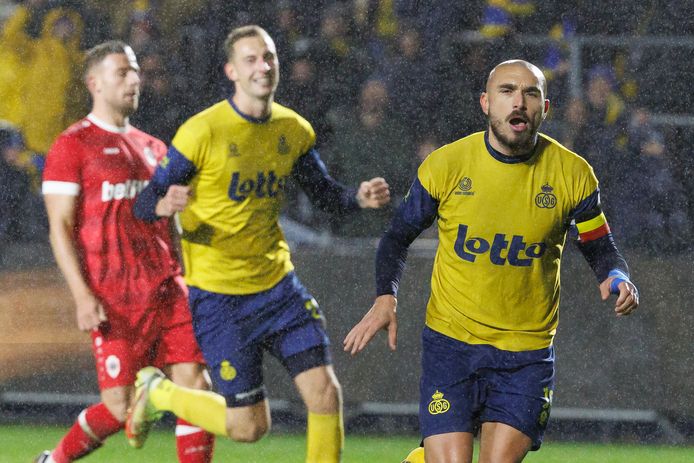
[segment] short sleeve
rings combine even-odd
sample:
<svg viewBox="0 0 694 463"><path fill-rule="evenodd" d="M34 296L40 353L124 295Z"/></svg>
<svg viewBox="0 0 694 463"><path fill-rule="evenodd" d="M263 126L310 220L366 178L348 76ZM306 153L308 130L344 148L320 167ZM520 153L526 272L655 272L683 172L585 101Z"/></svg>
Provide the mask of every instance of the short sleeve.
<svg viewBox="0 0 694 463"><path fill-rule="evenodd" d="M427 157L418 168L417 177L421 185L431 196L435 201L440 201L441 197L439 190L437 187L437 180L435 177L434 172L445 172L445 170L435 164L440 163L442 156L435 156L436 151Z"/></svg>
<svg viewBox="0 0 694 463"><path fill-rule="evenodd" d="M81 150L77 141L68 136L62 135L53 144L46 156L46 162L43 174L42 189L42 194L54 194L75 195L79 194L82 177L82 165Z"/></svg>
<svg viewBox="0 0 694 463"><path fill-rule="evenodd" d="M211 137L211 132L210 128L206 122L199 118L192 118L185 122L179 129L171 142L172 146L195 166L198 170L205 164L207 155L210 151Z"/></svg>

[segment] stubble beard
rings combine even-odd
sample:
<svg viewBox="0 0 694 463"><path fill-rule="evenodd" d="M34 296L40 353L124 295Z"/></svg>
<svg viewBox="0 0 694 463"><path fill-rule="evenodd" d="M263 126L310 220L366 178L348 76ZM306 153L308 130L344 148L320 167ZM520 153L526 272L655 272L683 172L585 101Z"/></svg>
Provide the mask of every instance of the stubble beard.
<svg viewBox="0 0 694 463"><path fill-rule="evenodd" d="M502 127L506 122L495 118L488 117L488 124L497 141L510 150L511 155L522 155L527 154L533 150L536 142L537 134L537 130L532 121L528 122L529 126L529 130L516 134L513 138L505 135L502 131Z"/></svg>
<svg viewBox="0 0 694 463"><path fill-rule="evenodd" d="M133 115L137 110L139 105L139 97L136 97L132 104L123 104L119 109L121 113L124 117L129 117Z"/></svg>

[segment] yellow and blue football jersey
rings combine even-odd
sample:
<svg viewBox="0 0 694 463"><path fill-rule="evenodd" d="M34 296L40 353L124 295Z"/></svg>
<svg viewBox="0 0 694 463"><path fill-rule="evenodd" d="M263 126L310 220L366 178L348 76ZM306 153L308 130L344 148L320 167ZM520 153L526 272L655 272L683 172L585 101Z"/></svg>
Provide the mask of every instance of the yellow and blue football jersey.
<svg viewBox="0 0 694 463"><path fill-rule="evenodd" d="M427 307L426 324L435 331L470 344L488 344L504 350L521 351L545 348L551 345L557 328L560 290L560 260L568 230L574 225L578 228L580 240L595 240L610 233L599 205L598 183L592 169L585 160L548 137L540 134L535 150L527 156L514 158L501 155L489 145L485 133L479 132L445 146L432 153L420 166L416 179L390 227L405 230L394 235L403 237L405 244L435 219L438 223L439 241L431 282L431 295ZM379 294L397 292L397 271L380 270ZM383 256L398 254L385 246L378 253Z"/></svg>
<svg viewBox="0 0 694 463"><path fill-rule="evenodd" d="M190 182L192 195L187 208L179 215L182 232L182 248L187 284L216 293L241 295L255 293L271 288L293 269L287 244L278 223L283 192L296 160L311 149L315 142L315 134L310 124L293 111L274 102L268 120L255 120L245 116L235 109L231 100L225 100L192 117L181 126L174 138L167 159L181 155L195 167ZM161 166L166 169L166 159Z"/></svg>

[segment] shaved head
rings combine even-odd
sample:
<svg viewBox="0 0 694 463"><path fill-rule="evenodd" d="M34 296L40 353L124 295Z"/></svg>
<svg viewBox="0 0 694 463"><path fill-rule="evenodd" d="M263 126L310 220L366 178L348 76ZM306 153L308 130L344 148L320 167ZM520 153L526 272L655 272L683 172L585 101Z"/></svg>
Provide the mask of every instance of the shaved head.
<svg viewBox="0 0 694 463"><path fill-rule="evenodd" d="M533 64L523 60L515 59L502 62L493 68L488 77L486 85L486 91L488 92L490 88L490 83L494 82L495 75L500 68L516 66L526 68L535 75L537 79L544 96L546 97L547 93L547 85L545 76L539 68Z"/></svg>

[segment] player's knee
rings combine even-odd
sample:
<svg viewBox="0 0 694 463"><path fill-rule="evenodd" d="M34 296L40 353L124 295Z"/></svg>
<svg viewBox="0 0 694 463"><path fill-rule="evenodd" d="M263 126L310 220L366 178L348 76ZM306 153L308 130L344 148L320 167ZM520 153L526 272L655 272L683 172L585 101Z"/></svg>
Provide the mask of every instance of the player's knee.
<svg viewBox="0 0 694 463"><path fill-rule="evenodd" d="M312 393L307 396L307 407L311 412L318 413L333 413L338 411L340 407L342 392L341 387L335 375L327 375L313 385Z"/></svg>
<svg viewBox="0 0 694 463"><path fill-rule="evenodd" d="M208 373L202 365L182 364L174 366L171 370L171 379L178 385L194 389L209 390L211 387L211 382Z"/></svg>
<svg viewBox="0 0 694 463"><path fill-rule="evenodd" d="M231 427L228 431L229 437L235 441L240 442L251 443L256 442L266 435L269 431L270 427L269 423L261 421L261 422L248 421Z"/></svg>

